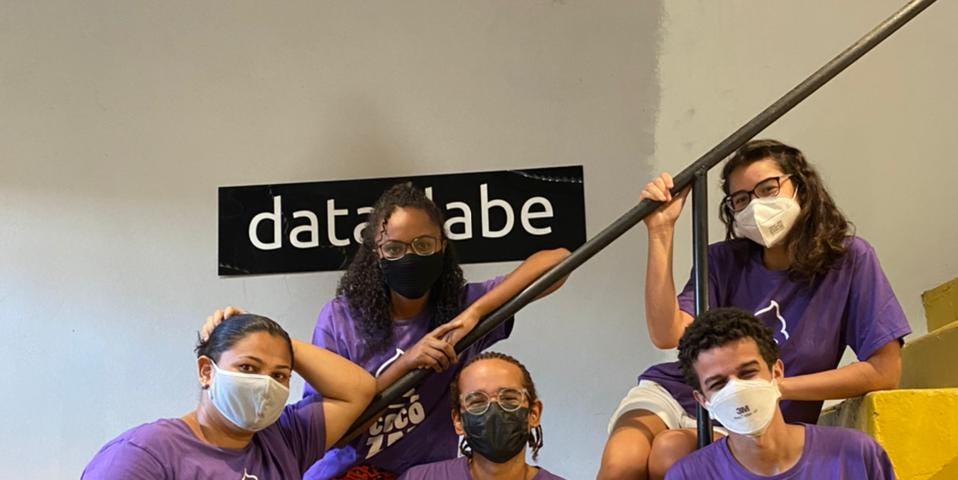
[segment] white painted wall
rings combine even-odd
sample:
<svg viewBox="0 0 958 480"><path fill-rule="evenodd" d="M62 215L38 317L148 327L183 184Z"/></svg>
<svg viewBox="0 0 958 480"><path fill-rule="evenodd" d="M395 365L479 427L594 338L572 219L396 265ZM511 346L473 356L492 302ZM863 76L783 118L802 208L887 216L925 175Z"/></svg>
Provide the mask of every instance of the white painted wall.
<svg viewBox="0 0 958 480"><path fill-rule="evenodd" d="M592 235L628 208L651 173L684 166L896 7L893 1L787 3L583 1L407 2L100 2L0 2L0 319L7 361L2 363L0 463L30 479L74 478L101 444L130 426L160 417L180 415L194 407L197 396L191 346L201 319L216 306L235 303L277 319L299 337L309 336L317 309L332 295L338 273L325 273L230 279L216 277L216 186L578 164L585 164L588 228ZM958 143L951 131L958 66L953 58L958 38L947 22L958 14L954 3L942 2L768 131L803 148L820 166L840 204L877 249L916 330L923 329L918 293L955 275L954 217L956 168L948 157ZM641 295L645 249L644 231L637 229L587 265L557 295L522 312L514 337L500 346L528 363L544 398L546 445L539 460L549 469L575 480L593 476L604 441L607 416L642 367L674 354L655 351L645 337ZM515 263L467 266L468 277L482 279L514 268Z"/></svg>

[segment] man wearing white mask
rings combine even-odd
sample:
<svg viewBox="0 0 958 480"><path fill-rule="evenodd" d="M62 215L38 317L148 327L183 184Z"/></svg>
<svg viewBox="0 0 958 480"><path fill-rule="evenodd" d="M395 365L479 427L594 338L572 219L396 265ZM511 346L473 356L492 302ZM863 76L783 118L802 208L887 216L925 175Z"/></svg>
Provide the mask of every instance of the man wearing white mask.
<svg viewBox="0 0 958 480"><path fill-rule="evenodd" d="M731 308L718 308L699 316L685 331L679 342L679 363L696 400L708 409L713 418L728 430L728 436L683 458L667 472L666 480L743 478L750 479L894 479L894 471L884 450L871 438L855 430L806 424L787 424L778 405L780 395L778 384L784 376L784 367L771 331L754 316L742 310Z"/></svg>

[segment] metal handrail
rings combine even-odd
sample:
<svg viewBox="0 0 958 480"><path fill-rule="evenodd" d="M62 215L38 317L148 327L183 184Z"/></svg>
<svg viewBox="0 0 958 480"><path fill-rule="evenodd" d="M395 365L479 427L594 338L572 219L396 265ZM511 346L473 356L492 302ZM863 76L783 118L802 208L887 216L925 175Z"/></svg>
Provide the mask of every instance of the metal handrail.
<svg viewBox="0 0 958 480"><path fill-rule="evenodd" d="M817 90L937 0L912 0L826 64L734 132L674 177L672 194L676 195L694 182L696 177L709 170ZM456 354L461 353L535 299L552 285L569 274L656 210L662 203L646 199L640 202L549 270L512 298L480 321L475 328L455 345ZM431 371L418 369L408 373L379 393L350 428L339 444L347 442L359 435L366 424L376 419L388 406L431 375ZM712 436L704 434L708 421L704 422L699 414L699 432L708 442ZM699 237L695 249L705 251L708 239L707 234ZM693 206L704 217L705 206L697 209ZM697 298L696 305L697 311L701 302Z"/></svg>
<svg viewBox="0 0 958 480"><path fill-rule="evenodd" d="M696 318L709 309L708 280L708 182L708 170L702 169L695 174L692 191L693 269L694 293L694 313ZM702 405L697 403L696 412L697 448L703 448L712 442L712 431L709 413Z"/></svg>

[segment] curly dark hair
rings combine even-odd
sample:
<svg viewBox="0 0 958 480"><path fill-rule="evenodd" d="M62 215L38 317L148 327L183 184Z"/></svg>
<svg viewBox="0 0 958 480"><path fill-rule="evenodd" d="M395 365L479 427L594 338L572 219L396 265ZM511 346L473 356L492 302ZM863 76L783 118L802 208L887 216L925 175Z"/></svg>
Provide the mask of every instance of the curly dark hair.
<svg viewBox="0 0 958 480"><path fill-rule="evenodd" d="M528 393L530 405L539 400L531 375L525 366L515 358L504 353L491 351L486 351L472 358L465 363L450 385L450 400L453 411L456 415L460 415L460 398L459 381L462 372L471 365L479 361L491 359L498 359L509 363L519 368L522 375L522 386ZM541 424L532 429L529 434L528 444L532 451L532 459L537 461L537 455L543 444L543 436ZM464 437L460 444L460 449L465 456L471 457L472 453Z"/></svg>
<svg viewBox="0 0 958 480"><path fill-rule="evenodd" d="M730 194L729 177L734 170L764 159L773 159L785 174L789 175L798 193L801 209L795 225L784 240L790 260L789 275L794 280L811 283L818 276L836 264L846 251L846 237L852 234L853 227L838 208L826 189L818 173L808 162L800 150L775 140L767 139L757 139L749 142L734 153L725 164L722 171L722 189L726 195ZM734 215L722 201L719 215L726 228L726 240L737 238L733 228Z"/></svg>
<svg viewBox="0 0 958 480"><path fill-rule="evenodd" d="M384 192L376 202L368 216L368 222L362 232L362 243L341 279L337 288L337 295L345 297L358 324L360 333L371 354L387 348L392 340L392 317L390 307L390 292L379 264L376 240L377 234L383 232L392 213L398 208L414 208L424 211L435 225L443 232L444 219L441 211L422 191L408 182L393 186ZM461 313L465 281L452 244L441 234L445 246L442 272L431 288L427 307L431 312L431 329L447 322Z"/></svg>
<svg viewBox="0 0 958 480"><path fill-rule="evenodd" d="M679 341L678 348L679 363L687 384L702 392L699 378L694 368L694 363L702 352L745 338L750 338L754 340L762 357L770 368L779 358L779 348L773 337L773 332L752 314L737 308L714 308L700 315L688 326Z"/></svg>

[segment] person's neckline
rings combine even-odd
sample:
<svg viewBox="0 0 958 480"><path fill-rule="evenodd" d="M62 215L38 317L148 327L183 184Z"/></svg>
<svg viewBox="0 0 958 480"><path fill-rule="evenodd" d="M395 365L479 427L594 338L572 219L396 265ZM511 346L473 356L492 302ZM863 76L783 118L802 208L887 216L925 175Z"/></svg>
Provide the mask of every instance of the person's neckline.
<svg viewBox="0 0 958 480"><path fill-rule="evenodd" d="M811 443L810 438L810 424L798 424L804 428L804 442L801 454L793 466L782 472L771 476L765 476L754 473L744 466L734 455L729 444L729 437L727 436L720 440L723 453L738 472L738 474L746 476L748 478L758 480L782 480L794 474L804 467L804 462L808 457Z"/></svg>
<svg viewBox="0 0 958 480"><path fill-rule="evenodd" d="M180 429L199 445L205 448L228 455L237 455L246 453L252 448L256 434L255 432L249 443L245 446L239 449L223 447L210 443L199 437L189 424L182 417L167 419L172 421L176 427Z"/></svg>
<svg viewBox="0 0 958 480"><path fill-rule="evenodd" d="M776 270L768 268L764 263L764 249L762 246L755 243L750 240L744 240L749 242L749 256L752 263L757 268L764 274L778 277L787 276L790 269Z"/></svg>
<svg viewBox="0 0 958 480"><path fill-rule="evenodd" d="M466 475L466 478L473 479L471 470L470 465L470 457L462 456L458 458L461 460L461 465ZM531 470L533 473L531 480L537 479L542 471L543 471L541 467L534 465L530 465L524 462L527 472Z"/></svg>
<svg viewBox="0 0 958 480"><path fill-rule="evenodd" d="M428 306L416 314L410 317L404 318L394 318L390 321L393 327L401 328L405 328L417 324L423 320L428 318L430 313L429 307Z"/></svg>

